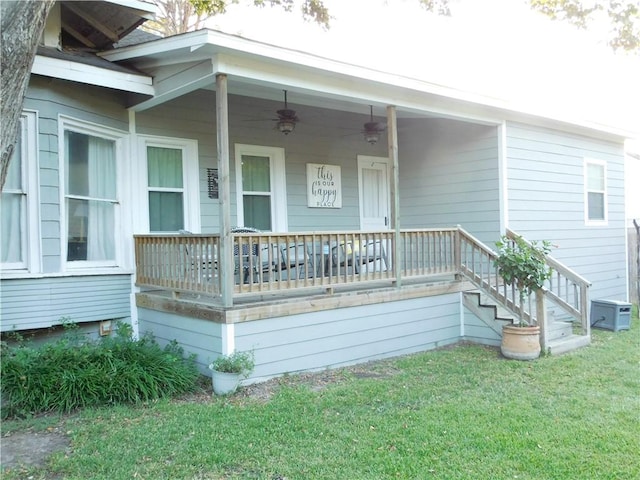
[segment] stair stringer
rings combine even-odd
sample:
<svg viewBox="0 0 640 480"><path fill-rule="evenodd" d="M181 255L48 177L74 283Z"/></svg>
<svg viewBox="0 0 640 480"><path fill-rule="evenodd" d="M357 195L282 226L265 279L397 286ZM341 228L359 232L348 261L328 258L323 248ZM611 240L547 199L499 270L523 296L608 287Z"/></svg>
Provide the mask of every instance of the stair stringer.
<svg viewBox="0 0 640 480"><path fill-rule="evenodd" d="M463 292L463 298L464 306L481 320L490 328L500 336L502 336L502 326L514 323L515 315L496 303L488 303L483 292L476 290L472 290ZM490 299L494 302L496 300Z"/></svg>

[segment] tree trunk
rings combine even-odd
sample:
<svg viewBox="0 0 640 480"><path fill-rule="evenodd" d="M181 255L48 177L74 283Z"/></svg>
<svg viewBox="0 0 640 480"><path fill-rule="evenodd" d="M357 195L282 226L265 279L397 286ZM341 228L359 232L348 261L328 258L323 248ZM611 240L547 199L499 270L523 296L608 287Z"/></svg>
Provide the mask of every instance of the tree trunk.
<svg viewBox="0 0 640 480"><path fill-rule="evenodd" d="M55 0L28 0L12 1L2 0L0 4L1 28L1 59L0 116L2 123L0 134L0 191L2 191L6 178L9 162L17 139L18 125L20 116L33 62L41 35L44 29L46 18Z"/></svg>

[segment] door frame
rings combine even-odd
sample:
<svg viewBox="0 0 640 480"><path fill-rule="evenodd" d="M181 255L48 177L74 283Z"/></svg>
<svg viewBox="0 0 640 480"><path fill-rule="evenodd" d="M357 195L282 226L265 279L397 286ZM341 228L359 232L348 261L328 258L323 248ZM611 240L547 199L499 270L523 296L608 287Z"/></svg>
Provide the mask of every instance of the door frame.
<svg viewBox="0 0 640 480"><path fill-rule="evenodd" d="M366 164L377 163L381 163L385 165L386 191L386 220L385 225L386 229L391 229L391 187L390 182L391 162L388 157L382 157L366 155L357 155L358 181L359 216L360 225L360 229L363 230L364 217L363 214L363 207L364 203L363 196L363 184L362 171L366 166Z"/></svg>

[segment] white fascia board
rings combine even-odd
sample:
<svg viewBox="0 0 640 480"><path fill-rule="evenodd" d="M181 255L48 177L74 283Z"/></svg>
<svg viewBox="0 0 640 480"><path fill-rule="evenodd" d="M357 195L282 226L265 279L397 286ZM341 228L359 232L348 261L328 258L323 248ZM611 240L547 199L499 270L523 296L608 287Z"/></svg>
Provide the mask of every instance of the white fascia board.
<svg viewBox="0 0 640 480"><path fill-rule="evenodd" d="M139 15L143 18L150 19L154 19L159 11L158 7L153 3L147 1L135 0L106 0L107 2L132 9L132 10L136 10Z"/></svg>
<svg viewBox="0 0 640 480"><path fill-rule="evenodd" d="M176 55L176 51L183 50L188 51L209 44L208 37L209 30L199 30L197 31L175 35L152 41L98 53L97 55L112 62L116 62L124 60L134 61L137 66L140 61L136 62L136 59L148 57L159 57L158 65L162 64L171 63L171 59ZM180 58L179 61L192 60L190 59Z"/></svg>
<svg viewBox="0 0 640 480"><path fill-rule="evenodd" d="M548 121L552 124L600 132L617 137L630 138L635 132L574 117L565 112L534 111L530 106L519 105L507 99L484 95L418 79L333 60L300 51L292 50L220 32L205 29L100 54L103 58L113 61L130 60L140 68L156 68L181 62L201 60L208 57L217 57L217 66L213 72L252 80L263 84L288 85L317 92L345 97L358 98L368 102L377 101L417 112L422 111L499 124L506 118L521 117L536 117L542 122ZM424 99L431 99L422 105L415 96L416 92L422 94ZM449 104L452 99L456 105Z"/></svg>
<svg viewBox="0 0 640 480"><path fill-rule="evenodd" d="M328 98L350 101L358 100L365 103L373 103L385 105L394 105L400 109L420 114L427 113L466 119L485 123L498 124L502 121L500 117L481 111L476 103L468 103L469 109L462 108L463 104L458 101L455 106L451 104L452 96L434 93L417 85L393 85L379 80L339 74L319 74L309 69L294 65L279 64L247 58L242 58L221 54L216 56L218 72L227 74L230 79L245 79L249 84L259 80L261 84L286 85L311 94L316 93Z"/></svg>
<svg viewBox="0 0 640 480"><path fill-rule="evenodd" d="M40 56L36 56L34 62L31 73L66 80L136 93L150 95L154 95L155 91L152 83L152 78L148 76L129 73L118 72L71 61Z"/></svg>

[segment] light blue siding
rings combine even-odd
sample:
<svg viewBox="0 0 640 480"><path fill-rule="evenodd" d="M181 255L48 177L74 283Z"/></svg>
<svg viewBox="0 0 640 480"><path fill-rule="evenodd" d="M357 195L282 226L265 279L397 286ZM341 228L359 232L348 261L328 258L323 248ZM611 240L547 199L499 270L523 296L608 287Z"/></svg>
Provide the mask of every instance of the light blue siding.
<svg viewBox="0 0 640 480"><path fill-rule="evenodd" d="M103 320L122 319L129 321L130 309L131 275L111 275L103 276L54 277L47 278L3 279L0 284L2 294L0 305L1 331L6 331L45 328L60 324L63 318L75 323L92 322Z"/></svg>
<svg viewBox="0 0 640 480"><path fill-rule="evenodd" d="M508 204L509 228L531 240L549 240L558 247L553 249L552 255L593 283L590 293L591 299L604 298L625 300L627 295L624 199L624 158L622 144L590 138L519 124L507 124ZM606 161L607 184L608 221L606 225L585 225L584 182L584 158Z"/></svg>
<svg viewBox="0 0 640 480"><path fill-rule="evenodd" d="M287 373L341 366L422 351L454 343L459 340L460 326L459 295L454 294L394 302L310 313L236 324L236 348L240 350L254 350L256 357L256 368L251 377L262 378Z"/></svg>
<svg viewBox="0 0 640 480"><path fill-rule="evenodd" d="M231 220L232 224L237 224L234 144L245 144L280 147L285 148L288 224L290 231L353 229L359 228L359 217L357 163L357 155L387 156L386 141L373 146L365 142L360 131L369 116L338 112L332 112L317 108L295 105L294 99L289 98L290 107L295 109L301 120L293 134L285 137L274 128L275 111L283 107L281 103L233 95L229 95ZM216 234L219 230L219 200L207 198L206 168L217 168L217 154L215 116L215 91L198 91L136 115L137 131L142 134L188 138L197 140L199 152L201 218L202 232ZM306 163L325 163L341 166L343 206L340 210L312 208L307 207L306 188Z"/></svg>
<svg viewBox="0 0 640 480"><path fill-rule="evenodd" d="M499 346L501 342L501 336L492 329L483 321L479 317L463 306L464 324L464 340L480 344L494 346Z"/></svg>
<svg viewBox="0 0 640 480"><path fill-rule="evenodd" d="M222 343L221 324L205 320L181 316L172 313L162 312L138 307L138 326L140 335L151 332L158 343L163 346L175 340L189 354L195 354L198 367L202 375L209 375L208 364L216 358L222 351Z"/></svg>
<svg viewBox="0 0 640 480"><path fill-rule="evenodd" d="M44 273L56 273L61 271L61 239L60 172L60 163L58 143L59 130L58 123L59 115L63 114L71 117L128 132L128 115L124 105L124 94L110 90L84 85L73 84L69 82L52 82L42 77L32 76L25 99L24 108L38 111L38 157L41 207L40 212L42 243L42 264Z"/></svg>
<svg viewBox="0 0 640 480"><path fill-rule="evenodd" d="M498 238L500 228L498 138L497 128L492 126L482 126L442 120L406 122L400 126L399 142L400 210L400 224L404 228L447 227L459 224L482 241L489 243Z"/></svg>

